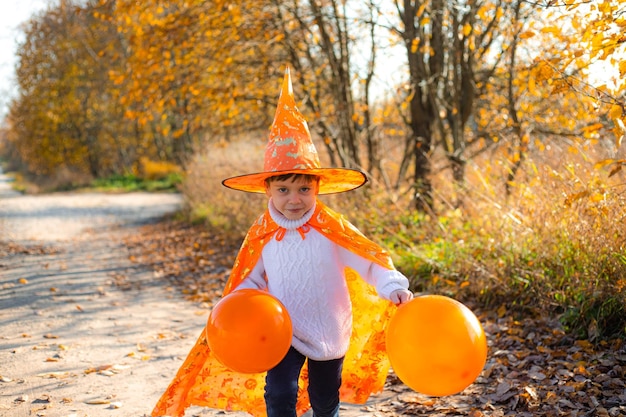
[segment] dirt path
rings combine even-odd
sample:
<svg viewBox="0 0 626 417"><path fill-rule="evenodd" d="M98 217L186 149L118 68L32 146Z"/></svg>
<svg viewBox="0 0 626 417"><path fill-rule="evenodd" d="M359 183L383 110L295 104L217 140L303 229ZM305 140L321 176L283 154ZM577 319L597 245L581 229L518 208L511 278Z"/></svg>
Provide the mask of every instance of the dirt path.
<svg viewBox="0 0 626 417"><path fill-rule="evenodd" d="M175 373L206 320L206 312L170 291L148 271L132 263L120 239L126 234L135 232L140 225L177 210L181 203L180 195L135 193L119 195L93 193L22 196L10 192L7 178L0 175L0 341L0 416L96 417L105 416L143 416L149 414L156 401Z"/></svg>
<svg viewBox="0 0 626 417"><path fill-rule="evenodd" d="M137 193L118 195L93 193L22 196L11 191L7 178L0 173L0 329L0 416L15 417L39 416L54 417L146 417L177 370L202 328L208 315L207 309L183 299L162 280L154 277L148 269L134 263L122 241L123 237L139 231L141 225L178 210L181 203L180 195ZM242 413L226 413L191 406L185 416L246 415ZM344 409L344 416L372 415L373 409L347 405Z"/></svg>

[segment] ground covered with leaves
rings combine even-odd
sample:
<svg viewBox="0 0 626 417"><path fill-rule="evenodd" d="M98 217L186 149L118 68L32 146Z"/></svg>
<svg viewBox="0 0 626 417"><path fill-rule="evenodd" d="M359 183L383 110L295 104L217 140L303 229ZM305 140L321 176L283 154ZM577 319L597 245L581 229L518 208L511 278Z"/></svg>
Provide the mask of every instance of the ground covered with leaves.
<svg viewBox="0 0 626 417"><path fill-rule="evenodd" d="M511 317L504 308L494 311L483 311L477 306L470 306L482 322L489 344L488 360L483 372L474 383L460 394L439 398L428 397L412 391L391 373L386 384L384 400L363 409L374 415L392 416L397 415L460 416L626 416L626 344L621 340L604 341L593 344L585 340L578 340L564 332L556 319L536 312L527 316ZM157 276L167 280L173 288L183 293L190 301L205 303L209 307L218 300L241 242L240 238L211 232L204 226L186 224L172 221L144 226L142 233L126 240L133 262L151 267Z"/></svg>

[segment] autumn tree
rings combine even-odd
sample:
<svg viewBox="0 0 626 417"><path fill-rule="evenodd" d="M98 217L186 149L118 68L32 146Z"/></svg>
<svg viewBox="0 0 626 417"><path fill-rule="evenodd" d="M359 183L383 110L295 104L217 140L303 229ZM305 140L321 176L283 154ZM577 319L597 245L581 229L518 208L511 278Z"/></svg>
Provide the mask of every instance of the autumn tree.
<svg viewBox="0 0 626 417"><path fill-rule="evenodd" d="M147 137L147 143L166 143L158 152L166 152L182 166L203 140L218 137L229 137L243 132L270 126L267 109L275 104L281 72L274 64L277 60L276 43L278 35L267 25L266 3L262 2L247 3L217 0L213 1L167 2L156 0L141 2L119 0L102 2L115 4L115 24L125 43L125 67L111 73L112 80L126 92L119 100L127 109L126 115L129 120L134 120Z"/></svg>
<svg viewBox="0 0 626 417"><path fill-rule="evenodd" d="M560 85L581 97L593 99L598 121L603 123L606 133L611 132L614 139L614 149L611 155L599 165L613 164L612 174L619 172L626 164L626 160L614 157L622 146L626 131L626 66L626 0L603 0L591 2L587 1L579 2L568 0L554 0L546 2L551 17L566 14L571 17L572 30L580 46L563 52L563 59L556 61L548 61L537 58L550 68L542 81L549 84L556 80L561 80ZM557 39L563 36L563 31L553 26L550 34ZM594 76L598 79L597 71L600 71L600 79L590 83L588 76Z"/></svg>
<svg viewBox="0 0 626 417"><path fill-rule="evenodd" d="M407 171L411 162L413 166L413 181L415 189L415 204L418 209L424 209L432 205L431 186L429 177L431 173L430 156L435 147L441 144L449 161L455 181L462 182L464 178L466 139L466 126L475 109L475 100L480 88L488 82L502 59L501 52L511 38L505 30L512 20L506 11L519 6L520 2L503 1L411 1L395 2L400 24L390 29L401 38L407 54L408 80L407 94L403 98L407 104L406 118L409 129L406 141L406 154L401 166L402 171Z"/></svg>
<svg viewBox="0 0 626 417"><path fill-rule="evenodd" d="M535 159L550 163L542 155L545 149L562 149L568 153L594 150L599 156L608 145L604 122L609 109L621 109L610 100L604 106L600 105L602 97L608 98L606 86L593 87L595 82L589 70L593 67L587 53L589 45L580 34L580 22L588 19L588 15L567 14L563 8L542 7L537 10L536 3L531 10L525 3L521 2L511 10L512 14L509 41L502 55L502 62L491 75L488 83L481 83L473 117L475 127L466 133L466 142L472 146L467 158L489 150L502 162L505 193L509 194L526 158L532 153Z"/></svg>
<svg viewBox="0 0 626 417"><path fill-rule="evenodd" d="M276 89L285 65L292 66L298 97L303 97L302 106L313 132L322 138L332 165L363 167L367 159L368 171L376 170L378 149L376 138L371 127L371 82L374 76L377 7L373 1L363 2L310 1L306 2L276 1L250 3L228 2L166 2L158 1L134 2L117 0L116 7L118 28L128 45L127 68L113 75L116 84L128 86L128 93L123 98L124 104L129 106L128 117L137 121L141 126L156 125L155 135L171 137L172 143L181 142L184 155L188 155L191 144L221 133L231 135L236 127L265 128L270 124L276 99ZM353 62L354 50L362 56L358 65ZM364 142L367 156L361 156Z"/></svg>
<svg viewBox="0 0 626 417"><path fill-rule="evenodd" d="M126 147L119 143L124 137L124 124L120 124L121 112L112 101L107 72L116 64L106 58L107 51L116 47L116 34L110 27L83 10L65 1L28 21L25 31L25 41L19 48L17 78L19 85L19 97L11 104L8 117L10 128L9 138L24 164L27 172L39 176L54 176L63 171L82 177L97 177L121 170L126 161L123 155ZM86 2L85 8L92 7L93 3Z"/></svg>
<svg viewBox="0 0 626 417"><path fill-rule="evenodd" d="M303 91L302 96L306 97L305 104L314 116L310 118L310 125L323 139L328 151L332 165L339 165L357 167L361 165L361 157L358 145L356 127L354 121L355 101L352 89L352 79L354 72L350 51L353 41L349 26L348 6L349 2L340 2L332 0L327 2L312 1L281 1L273 0L275 26L283 35L282 45L285 49Z"/></svg>

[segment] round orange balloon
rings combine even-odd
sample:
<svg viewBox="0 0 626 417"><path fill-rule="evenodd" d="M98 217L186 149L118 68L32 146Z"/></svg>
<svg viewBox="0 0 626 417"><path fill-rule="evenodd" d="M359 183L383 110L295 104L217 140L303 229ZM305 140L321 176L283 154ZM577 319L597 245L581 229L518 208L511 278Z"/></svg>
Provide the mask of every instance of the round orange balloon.
<svg viewBox="0 0 626 417"><path fill-rule="evenodd" d="M257 373L266 371L272 368L282 360L291 346L292 334L292 325L291 320L285 307L278 299L266 292L253 289L244 289L230 293L220 300L214 307L209 316L206 330L209 347L219 361L225 366L235 371L243 373Z"/></svg>
<svg viewBox="0 0 626 417"><path fill-rule="evenodd" d="M473 383L485 366L487 354L487 345L484 331L479 321L469 308L457 301L441 295L427 295L418 297L399 307L388 326L386 338L387 351L392 368L400 380L417 392L432 396L444 396L458 393Z"/></svg>

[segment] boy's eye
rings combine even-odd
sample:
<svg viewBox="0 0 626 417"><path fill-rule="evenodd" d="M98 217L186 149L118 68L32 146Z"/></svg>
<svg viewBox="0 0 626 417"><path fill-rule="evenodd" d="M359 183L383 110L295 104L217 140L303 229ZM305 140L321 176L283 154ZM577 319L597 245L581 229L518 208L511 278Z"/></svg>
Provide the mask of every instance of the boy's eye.
<svg viewBox="0 0 626 417"><path fill-rule="evenodd" d="M307 193L312 189L309 187L303 187L299 190L303 193Z"/></svg>
<svg viewBox="0 0 626 417"><path fill-rule="evenodd" d="M288 189L284 187L280 187L279 189L278 187L278 192L281 193L285 193L287 190Z"/></svg>

